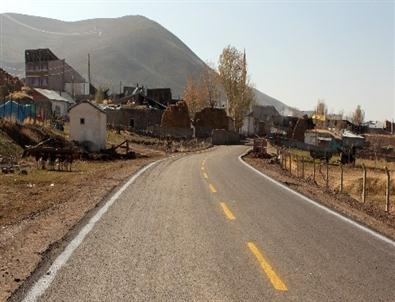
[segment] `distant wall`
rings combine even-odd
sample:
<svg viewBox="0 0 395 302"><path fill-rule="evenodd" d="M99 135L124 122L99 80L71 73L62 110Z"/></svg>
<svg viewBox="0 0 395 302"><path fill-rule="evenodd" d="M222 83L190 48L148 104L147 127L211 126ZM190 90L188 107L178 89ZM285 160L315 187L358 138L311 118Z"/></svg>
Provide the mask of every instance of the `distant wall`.
<svg viewBox="0 0 395 302"><path fill-rule="evenodd" d="M162 137L183 138L188 139L193 137L193 129L191 128L163 128L158 126L154 126L147 130L155 136Z"/></svg>
<svg viewBox="0 0 395 302"><path fill-rule="evenodd" d="M130 129L138 131L146 131L150 127L157 125L158 126L160 125L163 112L162 110L152 109L124 108L119 109L106 109L107 123L113 127L119 127L125 129Z"/></svg>
<svg viewBox="0 0 395 302"><path fill-rule="evenodd" d="M225 130L217 129L212 131L212 144L215 145L227 145L238 144L240 141L240 137L238 133Z"/></svg>

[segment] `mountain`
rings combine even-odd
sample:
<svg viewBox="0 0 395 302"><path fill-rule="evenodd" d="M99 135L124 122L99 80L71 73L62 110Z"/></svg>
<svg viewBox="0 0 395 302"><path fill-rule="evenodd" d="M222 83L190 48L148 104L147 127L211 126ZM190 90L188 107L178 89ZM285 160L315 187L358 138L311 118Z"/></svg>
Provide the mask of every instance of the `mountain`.
<svg viewBox="0 0 395 302"><path fill-rule="evenodd" d="M295 108L291 107L272 97L256 89L254 89L255 95L255 99L256 105L271 105L275 107L280 114L287 116L289 115L294 116L302 117L303 115L301 111Z"/></svg>
<svg viewBox="0 0 395 302"><path fill-rule="evenodd" d="M121 80L123 85L133 86L137 83L150 87L171 87L176 98L181 95L185 85L187 77L199 74L205 64L201 59L178 38L159 24L142 16L126 16L118 18L105 18L68 22L47 18L18 14L8 13L0 14L2 29L0 56L0 64L9 72L20 77L24 77L24 49L50 48L59 58L63 58L81 74L87 78L87 55L91 56L91 76L94 84L107 86L117 90ZM256 90L257 103L265 105L274 105L280 112L285 112L289 107L281 102Z"/></svg>

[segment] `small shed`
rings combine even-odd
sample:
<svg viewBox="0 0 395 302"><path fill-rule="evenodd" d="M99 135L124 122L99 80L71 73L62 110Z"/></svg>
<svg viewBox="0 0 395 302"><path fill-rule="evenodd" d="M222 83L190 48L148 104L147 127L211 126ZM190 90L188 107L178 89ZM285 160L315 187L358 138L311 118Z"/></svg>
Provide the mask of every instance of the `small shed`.
<svg viewBox="0 0 395 302"><path fill-rule="evenodd" d="M343 132L342 136L343 146L348 147L363 147L365 144L365 137L358 135L346 130L346 131Z"/></svg>
<svg viewBox="0 0 395 302"><path fill-rule="evenodd" d="M314 146L328 148L333 147L336 143L336 141L340 141L341 139L340 137L333 133L327 130L323 129L312 129L310 130L306 130L305 133L304 143L308 145L312 145Z"/></svg>
<svg viewBox="0 0 395 302"><path fill-rule="evenodd" d="M106 129L107 120L105 111L95 104L89 101L84 101L71 107L69 111L70 125L70 136L71 140L75 141L85 146L88 150L93 152L102 150L106 148L106 140L107 136Z"/></svg>
<svg viewBox="0 0 395 302"><path fill-rule="evenodd" d="M42 101L47 101L51 102L52 110L53 114L59 117L65 117L67 114L69 108L75 103L71 96L64 92L59 92L52 90L38 88L34 88L32 92L32 96L35 102Z"/></svg>

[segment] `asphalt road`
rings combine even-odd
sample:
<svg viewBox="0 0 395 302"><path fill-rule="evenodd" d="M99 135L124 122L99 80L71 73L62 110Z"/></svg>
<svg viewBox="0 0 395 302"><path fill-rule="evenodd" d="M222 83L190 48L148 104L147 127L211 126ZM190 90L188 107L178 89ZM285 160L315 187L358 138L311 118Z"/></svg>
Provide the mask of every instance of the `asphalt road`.
<svg viewBox="0 0 395 302"><path fill-rule="evenodd" d="M145 171L119 197L98 222L59 271L50 285L43 293L38 301L304 301L395 301L395 246L384 241L310 203L259 175L239 161L238 156L247 149L242 146L223 146L210 151L164 160Z"/></svg>

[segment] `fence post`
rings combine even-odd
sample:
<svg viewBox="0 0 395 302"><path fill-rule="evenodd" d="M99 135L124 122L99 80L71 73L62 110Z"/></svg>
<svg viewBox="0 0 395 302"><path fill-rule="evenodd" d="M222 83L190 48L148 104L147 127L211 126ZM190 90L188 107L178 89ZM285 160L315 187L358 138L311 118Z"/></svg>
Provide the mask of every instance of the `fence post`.
<svg viewBox="0 0 395 302"><path fill-rule="evenodd" d="M299 177L300 175L300 167L299 163L300 159L298 155L296 155L296 177Z"/></svg>
<svg viewBox="0 0 395 302"><path fill-rule="evenodd" d="M304 158L302 155L302 179L304 179Z"/></svg>
<svg viewBox="0 0 395 302"><path fill-rule="evenodd" d="M316 180L316 162L314 157L313 159L313 181L315 184Z"/></svg>
<svg viewBox="0 0 395 302"><path fill-rule="evenodd" d="M289 153L289 172L292 176L292 155L293 154Z"/></svg>
<svg viewBox="0 0 395 302"><path fill-rule="evenodd" d="M390 208L390 183L391 181L390 176L390 172L387 167L385 167L386 177L387 175L386 192L386 202L385 211L389 213L391 209Z"/></svg>
<svg viewBox="0 0 395 302"><path fill-rule="evenodd" d="M341 171L340 178L340 193L343 193L343 179L344 175L342 174L344 174L343 165L344 164L340 163L340 173Z"/></svg>
<svg viewBox="0 0 395 302"><path fill-rule="evenodd" d="M326 162L326 188L328 191L329 187L329 164L327 160Z"/></svg>
<svg viewBox="0 0 395 302"><path fill-rule="evenodd" d="M362 166L363 172L363 176L362 193L362 202L365 203L366 199L366 174L367 174L365 165L363 163Z"/></svg>

